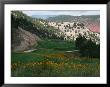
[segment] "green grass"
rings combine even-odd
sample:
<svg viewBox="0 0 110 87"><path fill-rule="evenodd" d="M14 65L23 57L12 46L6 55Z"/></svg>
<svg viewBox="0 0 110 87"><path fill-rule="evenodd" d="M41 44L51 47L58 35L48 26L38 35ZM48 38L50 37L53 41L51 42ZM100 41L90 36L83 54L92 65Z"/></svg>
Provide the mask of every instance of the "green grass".
<svg viewBox="0 0 110 87"><path fill-rule="evenodd" d="M97 58L88 58L74 57L73 55L69 55L64 51L73 50L74 48L74 42L63 41L57 40L44 40L41 42L39 42L39 46L38 46L37 50L29 53L12 53L11 58L11 75L15 77L95 77L100 76L100 60Z"/></svg>
<svg viewBox="0 0 110 87"><path fill-rule="evenodd" d="M38 43L40 45L37 47L42 48L52 49L59 50L64 50L62 51L67 50L73 50L75 46L75 43L71 41L57 40L52 40L44 39L46 40L42 40L42 41Z"/></svg>

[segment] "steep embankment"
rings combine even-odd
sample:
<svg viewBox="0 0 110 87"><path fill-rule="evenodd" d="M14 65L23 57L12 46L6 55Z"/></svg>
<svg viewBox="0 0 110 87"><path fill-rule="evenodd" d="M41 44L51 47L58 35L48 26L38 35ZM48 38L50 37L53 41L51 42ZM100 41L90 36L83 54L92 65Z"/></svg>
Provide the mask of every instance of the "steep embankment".
<svg viewBox="0 0 110 87"><path fill-rule="evenodd" d="M38 45L37 42L41 39L39 37L34 34L31 33L27 31L22 29L23 28L18 27L18 29L14 29L14 33L12 33L13 40L12 38L12 45L11 43L12 47L12 51L17 52L18 51L22 51L26 50L33 49Z"/></svg>
<svg viewBox="0 0 110 87"><path fill-rule="evenodd" d="M37 37L37 34L33 33L34 28L33 27L31 20L32 19L21 12L16 11L12 11L11 16L11 48L12 52L25 51L26 50L35 49L38 44L37 44L40 39L38 35Z"/></svg>

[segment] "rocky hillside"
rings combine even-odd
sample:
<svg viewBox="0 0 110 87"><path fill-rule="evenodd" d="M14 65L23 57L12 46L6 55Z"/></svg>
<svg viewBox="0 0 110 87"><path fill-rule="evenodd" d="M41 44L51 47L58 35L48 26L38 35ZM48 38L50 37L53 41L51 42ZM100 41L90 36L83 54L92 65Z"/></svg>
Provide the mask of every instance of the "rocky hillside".
<svg viewBox="0 0 110 87"><path fill-rule="evenodd" d="M12 33L12 45L11 43L12 51L14 51L15 52L28 50L33 49L35 49L38 44L37 44L40 39L37 35L31 33L19 27L17 28L19 29L13 29L14 31L14 33Z"/></svg>
<svg viewBox="0 0 110 87"><path fill-rule="evenodd" d="M59 22L60 23L56 22L49 22L48 24L51 26L55 27L57 29L61 30L60 34L64 37L64 40L76 40L76 39L79 35L79 34L86 37L86 39L90 39L98 44L100 43L100 33L91 31L91 30L86 27L83 23L77 22L61 22L63 23Z"/></svg>
<svg viewBox="0 0 110 87"><path fill-rule="evenodd" d="M34 30L35 28L33 26L32 19L28 16L22 13L23 12L16 11L12 11L11 14L11 47L12 51L16 52L21 51L23 51L31 49L35 49L37 45L37 44L40 39L36 32L38 31L34 32L36 30Z"/></svg>
<svg viewBox="0 0 110 87"><path fill-rule="evenodd" d="M48 25L47 21L45 20L34 18L32 18L23 13L21 12L23 11L12 11L11 14L11 31L12 35L11 33L12 37L11 35L12 40L11 40L12 42L11 43L12 51L22 51L30 49L34 49L37 45L37 42L41 39L47 38L50 39L62 39L62 38L59 33L61 31L58 29L54 29L54 27Z"/></svg>

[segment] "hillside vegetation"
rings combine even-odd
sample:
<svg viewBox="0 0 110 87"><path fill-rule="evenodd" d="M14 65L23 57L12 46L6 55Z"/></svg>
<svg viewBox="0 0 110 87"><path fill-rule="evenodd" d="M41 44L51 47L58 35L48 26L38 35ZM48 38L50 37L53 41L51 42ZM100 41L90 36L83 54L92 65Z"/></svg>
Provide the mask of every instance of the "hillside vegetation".
<svg viewBox="0 0 110 87"><path fill-rule="evenodd" d="M90 34L86 33L85 35L86 30L90 33L87 29L85 25L85 24L78 22L76 27L66 26L66 28L65 28L67 32L63 31L61 27L58 26L59 28L56 27L58 24L51 22L50 21L36 18L31 18L33 17L28 16L21 11L12 11L11 14L11 35L12 40L11 47L12 52L11 53L11 76L14 77L99 77L100 75L100 39L99 37L100 33L92 33ZM69 38L65 39L65 36L70 35L71 30L77 30L77 26L78 27L82 27L78 30L83 30L83 34L75 33L71 33L73 34L75 39L71 39L71 41ZM71 19L71 16L68 16L67 19L62 16L63 17L58 19L62 21ZM56 25L54 26L50 26L50 24ZM53 16L54 21L56 20ZM86 36L89 35L89 37ZM95 42L99 41L98 42L98 43Z"/></svg>

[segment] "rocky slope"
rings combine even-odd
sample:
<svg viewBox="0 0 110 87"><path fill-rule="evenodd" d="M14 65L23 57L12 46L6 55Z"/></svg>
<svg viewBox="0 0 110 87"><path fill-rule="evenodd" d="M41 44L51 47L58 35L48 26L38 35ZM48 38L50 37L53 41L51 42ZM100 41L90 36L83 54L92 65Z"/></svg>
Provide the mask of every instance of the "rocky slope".
<svg viewBox="0 0 110 87"><path fill-rule="evenodd" d="M36 48L37 44L40 39L36 32L34 32L34 28L35 29L33 26L32 19L26 15L21 12L17 11L12 11L11 14L11 48L12 52L16 52L23 51L27 50L34 49Z"/></svg>
<svg viewBox="0 0 110 87"><path fill-rule="evenodd" d="M33 49L35 49L37 45L37 42L41 39L46 39L44 38L53 39L61 39L61 37L56 35L59 35L60 30L57 30L53 28L54 27L48 25L46 21L42 19L32 18L23 13L21 12L23 11L12 11L11 14L11 36L12 34L11 39L12 37L11 42L12 40L11 47L12 51L18 52L19 51L24 51L30 49L28 50Z"/></svg>
<svg viewBox="0 0 110 87"><path fill-rule="evenodd" d="M37 44L40 39L37 35L31 33L19 27L17 28L19 29L14 29L14 33L12 33L12 45L11 43L12 51L14 51L15 52L28 50L36 48Z"/></svg>
<svg viewBox="0 0 110 87"><path fill-rule="evenodd" d="M100 43L100 33L98 32L94 32L92 31L82 23L78 22L61 22L63 23L59 22L60 23L56 22L49 22L48 24L51 26L55 27L55 28L60 30L60 32L61 30L60 35L63 36L64 40L76 40L76 39L79 35L79 34L86 37L86 39L90 39L98 44ZM94 27L96 28L96 26L91 26Z"/></svg>

